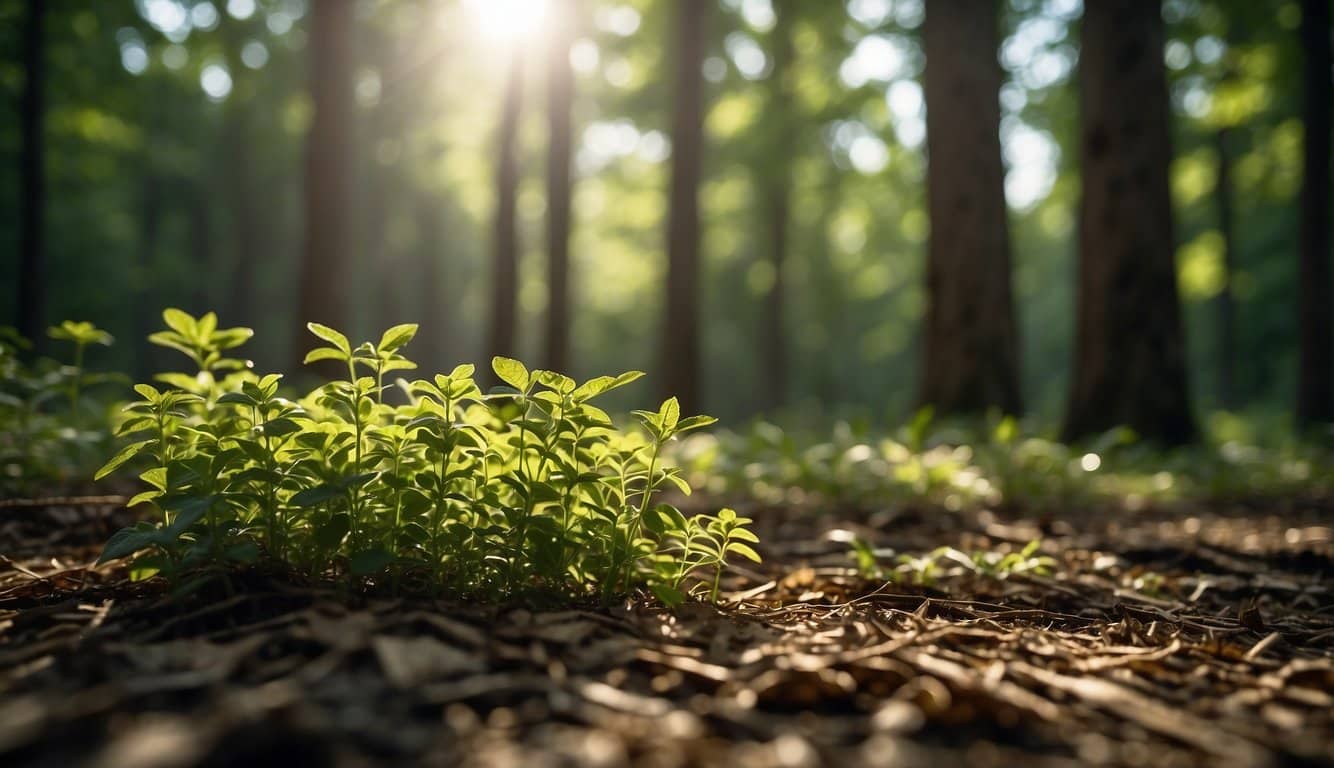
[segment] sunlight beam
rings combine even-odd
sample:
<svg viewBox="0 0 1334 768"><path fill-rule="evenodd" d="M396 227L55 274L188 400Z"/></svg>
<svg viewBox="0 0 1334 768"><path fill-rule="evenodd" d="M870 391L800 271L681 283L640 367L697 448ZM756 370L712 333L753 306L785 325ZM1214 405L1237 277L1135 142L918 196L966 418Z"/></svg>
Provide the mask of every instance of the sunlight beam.
<svg viewBox="0 0 1334 768"><path fill-rule="evenodd" d="M465 0L464 4L474 19L481 36L492 42L515 42L531 38L540 28L548 13L549 0Z"/></svg>

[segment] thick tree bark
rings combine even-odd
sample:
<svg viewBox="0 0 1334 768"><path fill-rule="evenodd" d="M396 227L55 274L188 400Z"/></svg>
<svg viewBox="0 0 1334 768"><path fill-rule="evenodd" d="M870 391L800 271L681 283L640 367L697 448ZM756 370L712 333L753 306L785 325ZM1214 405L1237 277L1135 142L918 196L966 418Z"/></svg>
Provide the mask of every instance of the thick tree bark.
<svg viewBox="0 0 1334 768"><path fill-rule="evenodd" d="M569 367L569 339L571 322L569 276L569 246L571 223L571 112L573 93L573 81L569 57L573 27L572 16L575 3L567 1L552 9L549 35L547 95L549 144L548 149L547 190L548 303L544 361L546 369L565 372Z"/></svg>
<svg viewBox="0 0 1334 768"><path fill-rule="evenodd" d="M1299 369L1296 414L1299 425L1306 428L1334 422L1334 298L1331 294L1330 248L1331 74L1330 7L1329 0L1303 0L1300 32L1304 51L1304 96L1303 117L1305 142L1303 183L1301 194L1301 224L1298 303L1300 335Z"/></svg>
<svg viewBox="0 0 1334 768"><path fill-rule="evenodd" d="M1215 195L1219 231L1222 241L1222 264L1223 282L1219 293L1215 300L1218 314L1218 392L1219 404L1226 409L1236 408L1237 403L1236 380L1236 327L1233 277L1235 269L1235 245L1231 174L1231 159L1228 149L1229 132L1225 127L1214 134L1217 159L1217 175Z"/></svg>
<svg viewBox="0 0 1334 768"><path fill-rule="evenodd" d="M667 249L668 257L662 351L663 396L677 396L684 413L697 413L700 407L699 268L700 230L698 202L703 136L703 103L702 68L705 51L706 0L681 0L677 3L675 97L672 130L672 157Z"/></svg>
<svg viewBox="0 0 1334 768"><path fill-rule="evenodd" d="M928 3L924 29L926 59L925 96L927 107L928 189L931 232L928 250L927 281L928 304L923 345L924 362L918 401L943 413L976 413L995 407L1012 414L1021 411L1017 334L1011 287L1011 260L999 130L1001 73L996 54L998 45L998 9L994 0L949 0Z"/></svg>
<svg viewBox="0 0 1334 768"><path fill-rule="evenodd" d="M299 303L293 342L294 370L301 370L300 363L313 341L305 326L310 320L345 330L349 318L350 238L351 205L349 171L352 118L351 90L353 2L316 2L311 4L309 35L310 59L310 83L314 112L307 139L305 183L305 245L298 276Z"/></svg>
<svg viewBox="0 0 1334 768"><path fill-rule="evenodd" d="M1166 445L1192 442L1197 434L1188 394L1185 350L1174 260L1173 228L1168 173L1171 157L1168 101L1163 60L1164 32L1159 3L1146 0L1099 0L1085 5L1080 63L1082 196L1079 223L1080 255L1075 363L1063 437L1077 439L1122 424L1146 438Z"/></svg>
<svg viewBox="0 0 1334 768"><path fill-rule="evenodd" d="M45 257L44 218L45 200L44 145L45 80L44 31L45 13L44 0L28 0L25 27L23 34L25 79L20 110L22 151L20 165L19 264L16 328L18 332L33 342L35 351L45 345Z"/></svg>
<svg viewBox="0 0 1334 768"><path fill-rule="evenodd" d="M513 356L515 348L518 278L517 190L519 181L519 164L516 143L522 96L522 50L516 46L513 52L508 71L497 142L496 201L494 225L491 317L487 346L488 356Z"/></svg>
<svg viewBox="0 0 1334 768"><path fill-rule="evenodd" d="M797 7L794 0L777 0L774 4L776 20L772 33L773 66L769 78L768 111L773 139L768 164L760 168L756 178L761 187L760 197L764 200L770 262L773 278L763 302L760 345L762 380L764 395L763 407L770 410L782 407L787 401L788 390L785 279L788 259L791 174L790 154L794 149L793 117L791 107L793 85L791 67L794 54L792 35L793 16Z"/></svg>

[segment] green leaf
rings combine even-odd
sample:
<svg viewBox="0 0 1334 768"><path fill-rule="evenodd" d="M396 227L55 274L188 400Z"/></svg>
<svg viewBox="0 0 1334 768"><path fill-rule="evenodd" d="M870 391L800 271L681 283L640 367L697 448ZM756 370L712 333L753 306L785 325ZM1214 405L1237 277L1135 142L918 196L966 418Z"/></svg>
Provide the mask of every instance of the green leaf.
<svg viewBox="0 0 1334 768"><path fill-rule="evenodd" d="M142 503L154 501L162 495L162 492L158 490L148 490L140 493L131 498L125 505L128 509Z"/></svg>
<svg viewBox="0 0 1334 768"><path fill-rule="evenodd" d="M711 416L701 415L696 415L680 421L675 431L679 434L691 430L702 428L716 423L717 419Z"/></svg>
<svg viewBox="0 0 1334 768"><path fill-rule="evenodd" d="M300 426L292 419L284 417L280 417L267 421L263 427L263 434L272 437L280 437L300 431Z"/></svg>
<svg viewBox="0 0 1334 768"><path fill-rule="evenodd" d="M391 564L395 559L392 553L381 548L371 548L354 553L349 559L349 570L353 576L367 576L381 572Z"/></svg>
<svg viewBox="0 0 1334 768"><path fill-rule="evenodd" d="M556 372L543 370L536 372L536 379L543 385L554 391L563 395L572 393L576 388L576 382L567 376ZM559 402L558 398L555 402Z"/></svg>
<svg viewBox="0 0 1334 768"><path fill-rule="evenodd" d="M216 331L209 339L213 346L220 350L231 349L240 346L253 337L255 331L246 327L238 327Z"/></svg>
<svg viewBox="0 0 1334 768"><path fill-rule="evenodd" d="M351 356L352 350L350 343L345 335L330 327L314 322L308 322L307 327L310 332L343 353L344 359Z"/></svg>
<svg viewBox="0 0 1334 768"><path fill-rule="evenodd" d="M531 380L529 371L520 361L506 357L498 356L493 358L492 363L493 370L502 381L513 387L521 393L527 393Z"/></svg>
<svg viewBox="0 0 1334 768"><path fill-rule="evenodd" d="M173 308L164 309L162 316L166 325L185 339L192 343L196 341L198 336L198 322L190 315L179 309Z"/></svg>
<svg viewBox="0 0 1334 768"><path fill-rule="evenodd" d="M97 561L98 565L128 556L156 544L159 538L159 531L149 523L140 523L133 527L121 529L111 537Z"/></svg>
<svg viewBox="0 0 1334 768"><path fill-rule="evenodd" d="M685 593L680 590L665 584L658 583L651 585L650 590L659 600L669 607L675 607L680 605L685 601L686 597Z"/></svg>
<svg viewBox="0 0 1334 768"><path fill-rule="evenodd" d="M145 447L154 442L153 440L142 440L130 444L121 449L116 455L99 469L94 476L94 480L100 480L113 472L140 453Z"/></svg>
<svg viewBox="0 0 1334 768"><path fill-rule="evenodd" d="M746 544L734 541L727 543L726 550L729 553L735 553L752 561L757 563L761 562L761 558L756 551Z"/></svg>
<svg viewBox="0 0 1334 768"><path fill-rule="evenodd" d="M220 396L217 400L217 404L227 404L247 406L254 406L256 403L255 399L243 392L228 392Z"/></svg>
<svg viewBox="0 0 1334 768"><path fill-rule="evenodd" d="M400 324L392 327L384 332L376 348L382 353L395 351L405 345L414 337L418 330L418 324Z"/></svg>
<svg viewBox="0 0 1334 768"><path fill-rule="evenodd" d="M312 507L331 500L343 497L345 489L337 485L331 484L324 484L300 491L291 497L290 503L298 507Z"/></svg>
<svg viewBox="0 0 1334 768"><path fill-rule="evenodd" d="M303 360L303 365L322 360L333 360L346 361L348 358L348 354L336 349L329 347L320 347L314 349L307 353Z"/></svg>
<svg viewBox="0 0 1334 768"><path fill-rule="evenodd" d="M730 540L739 540L754 543L759 543L759 536L748 529L739 527L729 530L728 535Z"/></svg>
<svg viewBox="0 0 1334 768"><path fill-rule="evenodd" d="M662 431L664 436L669 436L675 432L680 418L680 408L679 403L676 397L671 397L662 403L658 413Z"/></svg>

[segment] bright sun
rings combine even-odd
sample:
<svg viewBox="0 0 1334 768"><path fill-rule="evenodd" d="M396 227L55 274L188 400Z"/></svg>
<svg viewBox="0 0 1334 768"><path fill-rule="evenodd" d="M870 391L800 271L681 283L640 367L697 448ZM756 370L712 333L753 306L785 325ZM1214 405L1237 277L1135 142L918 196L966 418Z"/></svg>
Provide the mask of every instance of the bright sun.
<svg viewBox="0 0 1334 768"><path fill-rule="evenodd" d="M548 10L548 0L465 0L465 5L474 18L482 35L488 39L495 41L516 41L529 38L541 25Z"/></svg>

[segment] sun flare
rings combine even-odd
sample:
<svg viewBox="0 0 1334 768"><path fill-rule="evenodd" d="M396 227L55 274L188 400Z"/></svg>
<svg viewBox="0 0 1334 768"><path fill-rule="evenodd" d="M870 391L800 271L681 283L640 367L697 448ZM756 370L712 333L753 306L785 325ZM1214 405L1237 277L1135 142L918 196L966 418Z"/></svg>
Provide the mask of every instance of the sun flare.
<svg viewBox="0 0 1334 768"><path fill-rule="evenodd" d="M549 0L465 0L465 6L473 18L482 36L490 41L507 42L528 39L539 30L548 13Z"/></svg>

